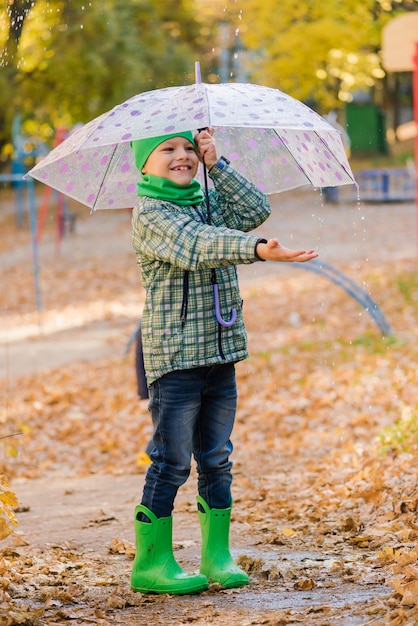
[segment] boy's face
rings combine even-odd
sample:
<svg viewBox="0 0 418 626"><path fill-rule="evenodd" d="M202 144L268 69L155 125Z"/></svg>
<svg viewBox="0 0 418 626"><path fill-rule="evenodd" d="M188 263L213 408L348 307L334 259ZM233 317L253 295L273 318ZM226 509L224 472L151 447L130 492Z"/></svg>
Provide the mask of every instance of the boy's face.
<svg viewBox="0 0 418 626"><path fill-rule="evenodd" d="M157 146L149 156L141 172L168 179L178 184L183 185L189 184L196 175L199 161L194 145L184 137L173 137L163 142Z"/></svg>

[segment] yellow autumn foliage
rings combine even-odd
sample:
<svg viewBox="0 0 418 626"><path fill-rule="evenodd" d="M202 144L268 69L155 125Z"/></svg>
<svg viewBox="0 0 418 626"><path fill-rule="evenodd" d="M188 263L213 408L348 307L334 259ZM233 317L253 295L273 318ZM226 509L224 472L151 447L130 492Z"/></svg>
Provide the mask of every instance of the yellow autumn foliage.
<svg viewBox="0 0 418 626"><path fill-rule="evenodd" d="M0 475L0 540L4 539L12 533L17 523L13 507L18 506L18 501L14 492L10 490L9 484L7 479L4 475Z"/></svg>
<svg viewBox="0 0 418 626"><path fill-rule="evenodd" d="M378 53L381 43L382 26L393 16L394 8L376 4L375 0L332 0L325 2L318 0L301 0L296 4L291 0L282 0L279 4L273 0L266 0L261 4L256 0L243 0L240 4L243 16L239 31L245 48L251 52L248 56L252 72L251 80L279 88L297 98L305 101L313 99L325 111L340 105L339 101L350 101L353 92L364 89L369 90L384 74Z"/></svg>

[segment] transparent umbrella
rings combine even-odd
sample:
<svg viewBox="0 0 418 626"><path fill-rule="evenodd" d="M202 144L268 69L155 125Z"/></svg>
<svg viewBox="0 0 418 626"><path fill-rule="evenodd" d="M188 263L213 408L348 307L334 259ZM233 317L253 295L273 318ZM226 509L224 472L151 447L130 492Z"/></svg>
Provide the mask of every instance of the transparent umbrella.
<svg viewBox="0 0 418 626"><path fill-rule="evenodd" d="M206 127L215 127L218 151L231 161L232 165L268 195L309 184L317 188L356 184L345 153L340 133L319 115L302 103L277 89L253 84L235 83L207 84L201 82L199 64L196 62L196 83L191 85L165 88L138 94L79 128L27 173L32 177L94 209L130 208L136 204L136 186L138 175L130 146L132 140L188 130L194 131Z"/></svg>

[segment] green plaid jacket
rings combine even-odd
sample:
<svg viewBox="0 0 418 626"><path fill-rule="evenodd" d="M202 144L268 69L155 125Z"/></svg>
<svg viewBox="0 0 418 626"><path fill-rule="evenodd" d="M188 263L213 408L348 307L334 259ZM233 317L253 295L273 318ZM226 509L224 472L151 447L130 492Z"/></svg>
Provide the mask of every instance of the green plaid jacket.
<svg viewBox="0 0 418 626"><path fill-rule="evenodd" d="M142 275L142 282L146 292L146 300L142 320L142 335L145 367L148 385L170 371L238 361L247 357L247 338L242 313L242 302L239 289L236 265L256 262L255 247L259 239L255 236L247 233L265 221L271 212L268 197L227 164L226 160L220 159L209 173L215 187L209 190L210 200L211 225L207 224L206 202L198 206L181 206L168 202L144 197L140 198L132 213L133 245ZM212 268L216 268L222 317L229 320L231 308L237 309L237 319L233 327L221 327L215 318L212 273ZM184 278L186 269L189 273L187 318L182 322L181 315L184 298Z"/></svg>

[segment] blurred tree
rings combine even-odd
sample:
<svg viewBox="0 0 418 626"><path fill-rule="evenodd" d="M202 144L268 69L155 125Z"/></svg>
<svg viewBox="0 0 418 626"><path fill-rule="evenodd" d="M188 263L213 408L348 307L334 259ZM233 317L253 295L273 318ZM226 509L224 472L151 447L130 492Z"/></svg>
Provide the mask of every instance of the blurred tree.
<svg viewBox="0 0 418 626"><path fill-rule="evenodd" d="M19 45L25 21L32 7L36 3L29 0L5 0L0 10L0 127L0 148L6 137L10 134L11 126L11 117L13 110L13 99L16 76L18 72L17 59Z"/></svg>
<svg viewBox="0 0 418 626"><path fill-rule="evenodd" d="M261 4L256 0L240 0L243 11L243 25L241 32L245 44L252 53L250 65L252 80L278 88L301 100L309 102L322 112L341 106L342 102L351 100L355 91L368 90L384 75L379 56L382 28L386 22L400 12L418 9L418 0L317 0L301 0L296 4L291 0L281 0L280 4L272 0L265 0Z"/></svg>
<svg viewBox="0 0 418 626"><path fill-rule="evenodd" d="M138 92L193 81L195 54L205 53L211 46L211 36L215 28L214 24L204 23L193 0L104 0L97 2L82 0L5 0L6 9L0 12L0 143L9 139L13 113L18 112L24 121L25 132L31 135L41 135L43 139L53 135L58 126L70 127L78 122L85 122Z"/></svg>
<svg viewBox="0 0 418 626"><path fill-rule="evenodd" d="M384 75L379 59L380 37L382 26L398 12L417 10L418 0L303 0L283 0L278 4L272 0L243 0L228 4L221 0L109 0L0 0L0 148L9 142L6 154L10 152L10 136L13 114L20 113L27 134L51 139L57 127L86 121L136 93L168 85L193 82L194 60L202 61L202 74L208 82L218 82L222 63L226 79L233 80L249 74L251 80L280 88L297 98L314 104L322 113L350 99L355 91L369 88ZM248 50L236 53L242 41ZM223 62L228 54L232 59Z"/></svg>

